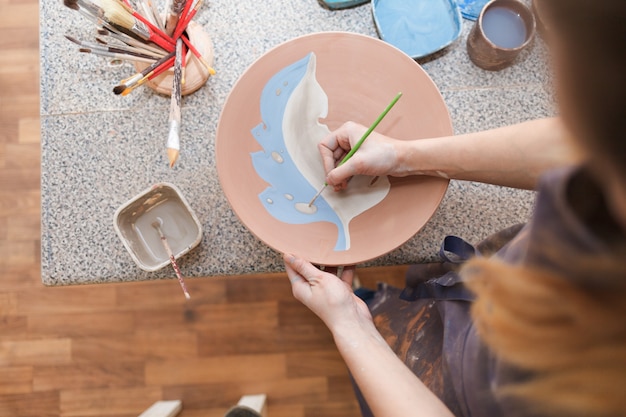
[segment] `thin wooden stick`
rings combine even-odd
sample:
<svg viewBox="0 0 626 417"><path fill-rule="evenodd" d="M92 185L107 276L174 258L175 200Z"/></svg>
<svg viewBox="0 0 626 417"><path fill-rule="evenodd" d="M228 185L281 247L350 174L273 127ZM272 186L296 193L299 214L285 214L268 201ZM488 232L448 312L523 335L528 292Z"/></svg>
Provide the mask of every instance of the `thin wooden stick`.
<svg viewBox="0 0 626 417"><path fill-rule="evenodd" d="M176 56L174 66L174 73L171 97L171 101L169 121L169 133L167 143L167 152L170 168L172 168L179 156L180 144L181 111L182 69L182 61L183 41L179 38L176 44Z"/></svg>
<svg viewBox="0 0 626 417"><path fill-rule="evenodd" d="M173 253L161 228L162 221L159 217L152 225L157 231L160 237L163 246L169 258L171 264L175 272L186 299L189 300L190 296L183 279L182 274L177 264Z"/></svg>
<svg viewBox="0 0 626 417"><path fill-rule="evenodd" d="M117 53L110 52L105 50L90 48L79 48L79 52L92 54L110 58L115 59L138 62L151 63L155 62L154 58L146 58L138 57L133 55Z"/></svg>
<svg viewBox="0 0 626 417"><path fill-rule="evenodd" d="M168 36L172 36L175 31L177 25L185 5L188 0L172 0L169 10L167 12L167 18L165 28L165 32Z"/></svg>

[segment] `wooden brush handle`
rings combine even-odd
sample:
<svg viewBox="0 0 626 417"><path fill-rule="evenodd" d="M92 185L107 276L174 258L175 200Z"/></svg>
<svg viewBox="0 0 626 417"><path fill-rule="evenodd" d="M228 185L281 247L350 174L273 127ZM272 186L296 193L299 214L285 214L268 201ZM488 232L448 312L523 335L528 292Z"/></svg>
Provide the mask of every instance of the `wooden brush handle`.
<svg viewBox="0 0 626 417"><path fill-rule="evenodd" d="M168 12L165 28L167 36L171 36L174 33L182 12L185 6L186 0L173 0L171 4L170 10Z"/></svg>

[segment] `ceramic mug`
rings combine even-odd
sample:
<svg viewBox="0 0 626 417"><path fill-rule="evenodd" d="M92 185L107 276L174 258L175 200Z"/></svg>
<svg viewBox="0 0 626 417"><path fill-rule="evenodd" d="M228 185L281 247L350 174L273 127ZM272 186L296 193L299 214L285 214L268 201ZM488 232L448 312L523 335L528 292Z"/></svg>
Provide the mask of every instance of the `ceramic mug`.
<svg viewBox="0 0 626 417"><path fill-rule="evenodd" d="M511 65L522 50L530 44L534 36L536 24L533 13L525 4L518 0L492 0L483 7L476 23L470 32L467 41L467 48L470 59L473 63L481 68L494 71L503 69Z"/></svg>

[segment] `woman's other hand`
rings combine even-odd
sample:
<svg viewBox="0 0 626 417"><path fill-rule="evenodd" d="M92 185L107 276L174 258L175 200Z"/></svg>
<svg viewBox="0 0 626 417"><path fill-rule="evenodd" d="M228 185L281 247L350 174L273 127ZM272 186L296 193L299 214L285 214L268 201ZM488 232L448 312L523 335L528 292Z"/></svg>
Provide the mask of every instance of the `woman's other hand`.
<svg viewBox="0 0 626 417"><path fill-rule="evenodd" d="M285 253L284 258L286 270L292 286L294 297L300 301L322 319L331 332L341 331L345 326L352 327L360 323L366 323L369 327L372 323L372 317L365 303L352 292L352 281L354 277L354 267L345 267L340 277L320 270L307 261Z"/></svg>
<svg viewBox="0 0 626 417"><path fill-rule="evenodd" d="M402 170L399 160L401 142L373 131L356 153L343 165L337 166L345 156L360 139L367 129L365 126L352 122L347 122L338 129L332 132L321 141L318 145L327 175L326 181L337 191L344 189L347 185L348 180L355 175L366 175L377 176L388 175L399 176L406 175Z"/></svg>

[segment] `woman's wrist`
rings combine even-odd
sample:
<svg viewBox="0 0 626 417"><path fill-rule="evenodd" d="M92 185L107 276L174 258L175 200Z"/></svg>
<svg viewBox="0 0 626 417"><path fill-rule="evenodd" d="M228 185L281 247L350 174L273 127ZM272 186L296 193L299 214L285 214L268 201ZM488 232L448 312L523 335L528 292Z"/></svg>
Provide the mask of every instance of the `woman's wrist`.
<svg viewBox="0 0 626 417"><path fill-rule="evenodd" d="M425 139L405 141L401 140L396 140L395 147L397 158L397 167L395 171L395 176L424 175L436 176L446 178L450 177L444 172L442 168L437 166L437 162L440 156L437 152L438 144L436 141L442 141L443 138Z"/></svg>
<svg viewBox="0 0 626 417"><path fill-rule="evenodd" d="M351 349L358 346L362 346L363 343L373 343L386 345L385 341L380 334L371 320L362 320L347 321L343 321L332 326L328 326L332 334L338 349L343 352L346 349Z"/></svg>

